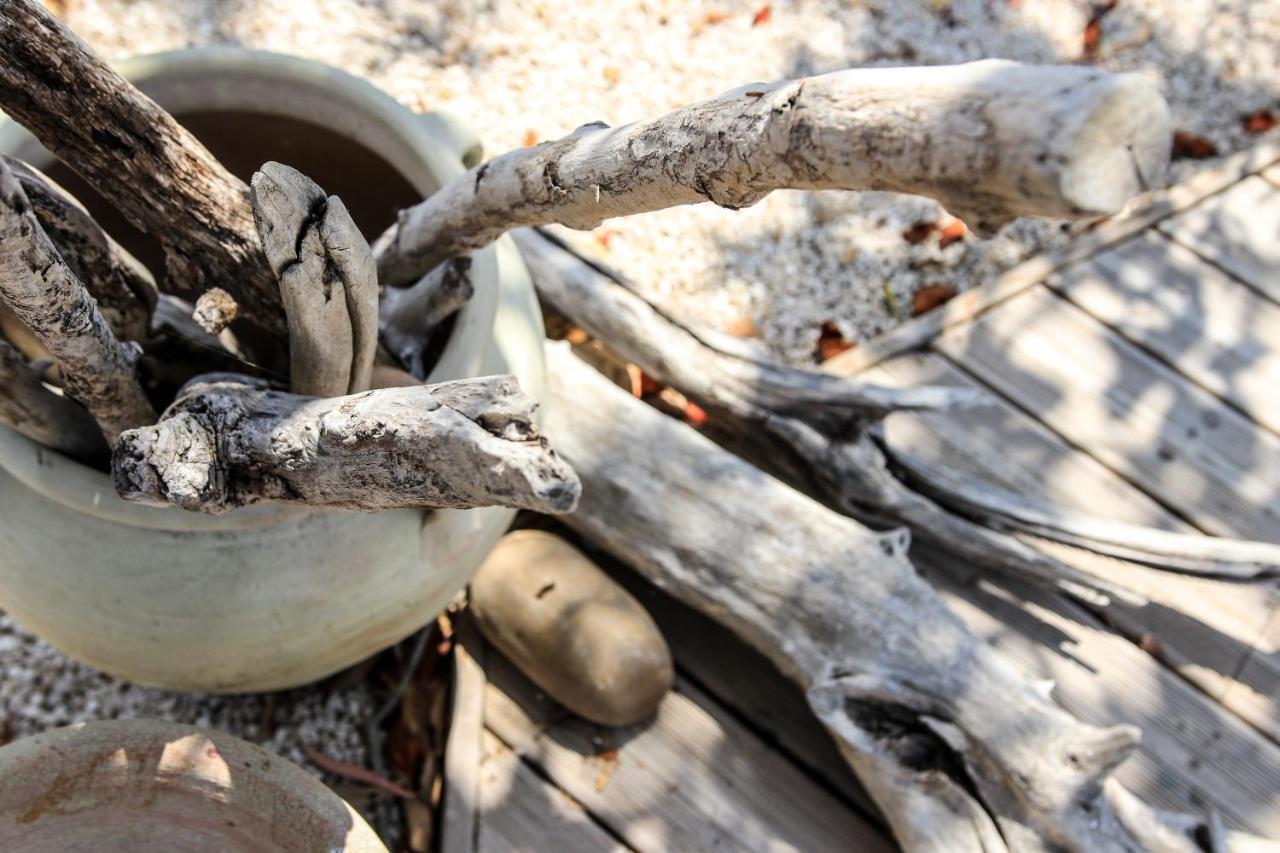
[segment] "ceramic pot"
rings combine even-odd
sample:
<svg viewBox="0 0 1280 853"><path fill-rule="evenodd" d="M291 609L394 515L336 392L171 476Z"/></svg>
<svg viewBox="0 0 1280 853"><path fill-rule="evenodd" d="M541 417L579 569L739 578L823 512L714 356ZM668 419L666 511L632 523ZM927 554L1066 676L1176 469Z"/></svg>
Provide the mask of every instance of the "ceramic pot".
<svg viewBox="0 0 1280 853"><path fill-rule="evenodd" d="M395 643L429 622L465 584L513 518L512 510L345 512L259 504L218 517L128 504L117 497L107 476L0 427L0 605L24 628L42 637L73 658L139 684L188 691L243 692L287 688L322 678ZM425 197L480 156L477 142L457 122L439 115L414 113L364 81L311 61L240 49L200 49L127 61L120 69L143 91L172 113L251 113L322 126L375 153ZM511 372L534 399L543 397L543 326L527 272L511 242L504 240L473 256L474 299L461 311L429 381ZM0 150L45 168L52 158L18 125L0 125ZM326 187L325 174L311 175Z"/></svg>
<svg viewBox="0 0 1280 853"><path fill-rule="evenodd" d="M166 851L226 851L230 853L342 851L346 853L386 853L386 849L360 815L315 777L276 755L230 735L165 722L136 720L79 724L19 740L0 749L0 849L30 853L65 853L69 851Z"/></svg>

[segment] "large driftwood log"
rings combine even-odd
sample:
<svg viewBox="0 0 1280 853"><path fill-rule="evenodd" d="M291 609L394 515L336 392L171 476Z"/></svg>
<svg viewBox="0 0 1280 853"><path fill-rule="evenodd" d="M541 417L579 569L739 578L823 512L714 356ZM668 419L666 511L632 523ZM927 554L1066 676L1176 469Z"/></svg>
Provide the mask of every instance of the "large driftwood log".
<svg viewBox="0 0 1280 853"><path fill-rule="evenodd" d="M633 292L533 231L514 234L541 299L663 384L669 384L711 410L728 416L720 420L734 429L736 441L752 445L774 470L782 470L801 482L813 483L842 511L876 526L907 525L923 540L981 564L1058 587L1095 603L1110 597L1133 600L1133 594L1080 571L1012 537L949 512L894 478L867 427L892 411L975 403L980 399L967 392L939 387L892 389L837 376L792 368L715 348L705 341L710 337L680 325Z"/></svg>
<svg viewBox="0 0 1280 853"><path fill-rule="evenodd" d="M910 537L905 531L875 532L826 509L607 382L558 343L548 349L547 433L582 478L583 500L566 522L578 532L625 561L660 587L731 627L806 688L812 709L830 731L904 847L913 851L1198 851L1206 827L1199 820L1154 812L1108 776L1138 744L1139 732L1129 725L1101 729L1078 721L1052 702L1048 686L1031 682L960 623L905 557Z"/></svg>
<svg viewBox="0 0 1280 853"><path fill-rule="evenodd" d="M166 411L158 424L122 434L112 462L117 492L129 500L214 513L264 501L282 501L365 510L397 508L461 508L500 505L558 514L573 509L580 490L574 472L553 452L532 421L535 404L509 375L421 386L389 388L333 399L317 399L268 390L264 384L243 377L214 375L192 383Z"/></svg>
<svg viewBox="0 0 1280 853"><path fill-rule="evenodd" d="M0 423L45 446L85 462L94 462L105 458L109 450L92 417L78 404L44 386L38 371L32 368L15 348L0 339Z"/></svg>
<svg viewBox="0 0 1280 853"><path fill-rule="evenodd" d="M109 236L76 199L42 173L22 161L0 155L23 189L41 226L67 265L94 298L113 333L120 339L142 341L147 334L150 318L158 299L157 287L149 271L126 250Z"/></svg>
<svg viewBox="0 0 1280 853"><path fill-rule="evenodd" d="M166 250L166 289L194 298L211 286L228 289L255 323L282 335L285 327L278 288L261 253L244 183L233 176L179 123L109 67L36 0L6 0L0 4L0 108L29 129L53 153L76 170L139 229L156 237Z"/></svg>
<svg viewBox="0 0 1280 853"><path fill-rule="evenodd" d="M989 60L951 67L858 69L772 84L751 84L655 118L613 129L599 123L586 125L564 139L507 153L476 167L415 207L402 211L398 223L375 244L383 285L403 285L420 277L445 258L479 249L513 227L556 223L587 230L607 218L708 201L733 209L749 206L777 189L887 190L934 197L978 232L986 232L1021 214L1070 217L1109 214L1160 179L1169 155L1169 119L1165 103L1151 80L1078 66L1029 66Z"/></svg>
<svg viewBox="0 0 1280 853"><path fill-rule="evenodd" d="M272 270L279 280L289 331L291 390L299 395L327 397L368 390L377 345L378 295L376 269L371 251L339 197L326 195L318 185L294 168L270 161L251 177L251 203L258 232Z"/></svg>
<svg viewBox="0 0 1280 853"><path fill-rule="evenodd" d="M155 414L136 377L135 366L140 350L137 344L117 342L93 299L46 237L17 178L4 163L0 161L0 300L57 360L65 393L84 405L94 417L108 442L113 444L121 431L155 421Z"/></svg>

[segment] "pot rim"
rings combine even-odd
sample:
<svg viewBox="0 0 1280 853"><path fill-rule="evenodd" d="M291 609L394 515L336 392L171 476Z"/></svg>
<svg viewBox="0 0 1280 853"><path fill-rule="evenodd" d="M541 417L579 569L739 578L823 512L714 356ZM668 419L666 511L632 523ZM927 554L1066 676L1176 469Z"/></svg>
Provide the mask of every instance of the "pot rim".
<svg viewBox="0 0 1280 853"><path fill-rule="evenodd" d="M158 101L192 103L174 111L210 110L268 112L260 104L254 109L254 99L276 87L296 87L296 98L274 100L270 113L320 125L327 118L347 117L348 121L328 128L383 157L424 196L465 171L464 163L479 157L479 142L457 119L442 113L416 113L368 81L314 60L251 48L214 46L174 50L131 58L114 65L118 71L149 95L164 88ZM180 531L229 531L264 527L316 513L354 514L345 510L264 504L238 508L223 515L213 516L127 502L117 496L109 473L90 467L0 425L0 466L34 492L82 513L140 528ZM497 263L493 246L473 254L472 274L478 282L473 298L459 311L445 347L425 382L432 383L478 375L498 310ZM28 160L51 156L24 128L12 120L0 118L0 150Z"/></svg>

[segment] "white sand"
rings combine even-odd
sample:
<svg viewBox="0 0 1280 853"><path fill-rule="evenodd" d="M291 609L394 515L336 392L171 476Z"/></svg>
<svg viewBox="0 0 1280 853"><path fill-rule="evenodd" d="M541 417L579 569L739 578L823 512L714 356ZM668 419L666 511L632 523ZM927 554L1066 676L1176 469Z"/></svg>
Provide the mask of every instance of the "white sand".
<svg viewBox="0 0 1280 853"><path fill-rule="evenodd" d="M858 65L939 64L996 56L1035 62L1077 62L1090 4L1068 0L924 0L917 2L822 0L772 4L771 20L751 26L760 3L635 0L541 2L428 0L65 0L67 21L91 44L113 57L212 43L240 44L309 56L367 77L415 109L452 109L480 132L491 154L524 144L526 135L552 139L591 119L622 124L747 82L805 75ZM608 223L607 258L670 310L693 321L729 329L755 323L763 342L790 362L809 362L820 323L833 319L850 338L863 339L902 320L919 285L943 282L963 290L1070 236L1058 223L1017 222L986 244L967 240L940 250L936 237L914 247L900 236L912 223L941 215L932 201L877 195L779 193L746 212L732 213L704 205ZM1225 156L1263 138L1242 133L1239 116L1260 108L1280 109L1280 2L1272 0L1122 0L1104 22L1099 65L1156 75L1173 109L1175 126L1208 136ZM48 646L18 631L0 613L0 719L8 712L19 735L83 718L153 716L219 727L257 740L263 700L187 697L132 688L67 661ZM335 757L361 761L357 726L370 709L369 694L358 688L327 695L315 689L278 696L270 746L298 759L297 742L321 743ZM1171 176L1177 180L1205 163L1179 163ZM895 294L896 312L887 307L885 285ZM721 23L707 23L713 11L729 15Z"/></svg>

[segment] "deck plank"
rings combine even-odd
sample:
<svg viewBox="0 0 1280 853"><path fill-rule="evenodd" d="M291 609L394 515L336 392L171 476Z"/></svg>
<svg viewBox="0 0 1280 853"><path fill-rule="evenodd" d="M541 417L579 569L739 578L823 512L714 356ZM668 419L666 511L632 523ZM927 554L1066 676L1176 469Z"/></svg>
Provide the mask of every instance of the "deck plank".
<svg viewBox="0 0 1280 853"><path fill-rule="evenodd" d="M1280 266L1280 194L1273 185L1259 176L1252 176L1157 226L1163 232L1229 272L1273 300L1280 301L1280 280L1274 273Z"/></svg>
<svg viewBox="0 0 1280 853"><path fill-rule="evenodd" d="M1256 651L1280 601L1276 580L1246 584L1171 573L1067 547L1038 542L1040 546L1082 570L1124 585L1150 599L1146 606L1111 605L1106 617L1130 639L1148 637L1147 646L1160 654L1165 663L1272 738L1280 742L1280 695L1274 688L1280 681L1280 658L1271 647ZM1004 401L994 400L992 406L948 413L897 414L888 421L886 433L893 445L904 447L925 460L1072 509L1100 514L1104 517L1184 532L1194 529L1084 453L1070 447L1046 427ZM863 374L866 379L892 385L942 384L981 388L976 381L938 354L915 354L891 360ZM1249 676L1235 675L1248 659L1257 656Z"/></svg>
<svg viewBox="0 0 1280 853"><path fill-rule="evenodd" d="M1227 824L1269 837L1280 837L1280 748L1155 662L1134 645L1111 632L1079 606L1043 590L1011 584L1018 597L977 578L958 582L931 559L918 561L967 625L1032 675L1055 680L1054 698L1075 717L1100 725L1128 722L1142 729L1142 748L1116 771L1116 778L1155 806L1202 814L1208 803L1221 813Z"/></svg>
<svg viewBox="0 0 1280 853"><path fill-rule="evenodd" d="M797 851L851 849L885 852L894 849L891 840L749 731L689 683L678 682L678 690L667 696L650 724L612 730L590 724L562 711L491 650L485 722L498 736L636 850L756 850Z"/></svg>
<svg viewBox="0 0 1280 853"><path fill-rule="evenodd" d="M1247 417L1141 350L1040 284L969 324L952 330L935 340L935 347L1052 429L1209 533L1280 542L1280 437L1257 428Z"/></svg>
<svg viewBox="0 0 1280 853"><path fill-rule="evenodd" d="M1280 432L1280 305L1258 295L1181 245L1150 231L1143 235L1049 280L1049 285L1084 310L1207 389L1223 398L1274 432Z"/></svg>
<svg viewBox="0 0 1280 853"><path fill-rule="evenodd" d="M479 769L479 821L476 850L485 853L556 851L560 853L624 853L632 849L620 843L594 822L577 802L541 778L495 735L487 731L483 735L483 759Z"/></svg>

